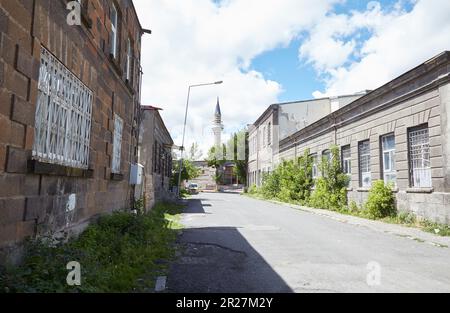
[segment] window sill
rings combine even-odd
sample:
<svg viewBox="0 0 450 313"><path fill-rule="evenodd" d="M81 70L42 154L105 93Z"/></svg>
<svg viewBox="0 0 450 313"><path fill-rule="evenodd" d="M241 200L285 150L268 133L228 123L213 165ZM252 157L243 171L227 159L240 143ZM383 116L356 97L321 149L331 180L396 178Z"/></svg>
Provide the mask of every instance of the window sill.
<svg viewBox="0 0 450 313"><path fill-rule="evenodd" d="M361 187L356 189L358 190L356 191L361 192L369 192L370 190L370 188L368 187Z"/></svg>
<svg viewBox="0 0 450 313"><path fill-rule="evenodd" d="M434 188L430 187L431 188L410 188L406 189L406 193L423 193L427 194L432 193L434 192Z"/></svg>
<svg viewBox="0 0 450 313"><path fill-rule="evenodd" d="M82 169L69 167L56 164L45 163L34 160L29 160L28 163L28 172L32 174L40 175L59 176L73 177L86 178L93 178L94 171L91 169Z"/></svg>
<svg viewBox="0 0 450 313"><path fill-rule="evenodd" d="M115 173L111 173L110 178L113 181L123 181L124 179L124 175L122 174Z"/></svg>

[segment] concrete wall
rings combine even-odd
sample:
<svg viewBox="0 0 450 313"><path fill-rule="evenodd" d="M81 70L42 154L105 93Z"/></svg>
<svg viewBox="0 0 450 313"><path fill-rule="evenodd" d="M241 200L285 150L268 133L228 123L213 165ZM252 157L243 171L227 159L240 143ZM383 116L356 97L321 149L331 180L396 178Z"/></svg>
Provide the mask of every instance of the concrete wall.
<svg viewBox="0 0 450 313"><path fill-rule="evenodd" d="M131 0L117 1L122 15L117 59L110 59L110 41L109 1L89 1L89 6L83 16L82 26L68 26L66 18L69 12L66 8L67 0L8 0L0 2L0 247L15 246L26 237L53 231L76 229L85 224L98 214L130 207L132 189L128 182L130 164L136 161L137 132L134 127L138 119L140 79L137 70L131 83L125 80L126 38L132 34L136 61L140 58L140 38L133 37L142 33ZM93 92L91 137L88 170L73 169L51 164L33 163L31 158L35 134L35 113L37 101L41 47L46 48ZM118 114L124 122L121 163L121 174L111 176L111 163L113 148L114 114ZM68 213L65 207L75 199L75 209Z"/></svg>
<svg viewBox="0 0 450 313"><path fill-rule="evenodd" d="M360 204L367 200L368 190L360 187L358 159L358 143L364 140L370 140L372 181L382 179L380 156L380 137L391 133L395 134L395 164L397 172L397 185L396 196L399 210L413 212L422 217L443 223L450 223L450 192L448 164L449 146L448 108L450 103L449 91L450 53L445 53L409 72L362 98L348 105L297 133L293 137L280 143L280 159L291 159L302 154L305 149L309 148L311 152L320 154L334 143L340 147L350 145L352 157L352 177L348 198ZM408 155L408 129L421 125L428 125L430 145L432 188L411 188L409 176L410 165Z"/></svg>

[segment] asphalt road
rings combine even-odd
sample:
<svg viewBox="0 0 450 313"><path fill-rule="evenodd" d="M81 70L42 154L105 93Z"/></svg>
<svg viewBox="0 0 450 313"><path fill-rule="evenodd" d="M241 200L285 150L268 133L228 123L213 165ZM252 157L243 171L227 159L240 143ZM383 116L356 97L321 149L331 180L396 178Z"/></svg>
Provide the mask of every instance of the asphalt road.
<svg viewBox="0 0 450 313"><path fill-rule="evenodd" d="M377 229L345 223L335 219L235 194L225 194L203 193L190 199L182 221L186 228L178 240L178 256L171 266L168 278L168 291L193 293L214 292L223 293L300 292L450 292L450 248L434 246L427 243L406 238Z"/></svg>

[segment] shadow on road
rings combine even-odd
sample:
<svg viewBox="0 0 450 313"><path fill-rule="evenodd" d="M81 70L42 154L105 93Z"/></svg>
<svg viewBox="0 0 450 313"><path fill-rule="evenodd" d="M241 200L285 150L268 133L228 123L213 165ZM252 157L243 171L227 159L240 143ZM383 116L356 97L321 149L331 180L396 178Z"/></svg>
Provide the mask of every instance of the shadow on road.
<svg viewBox="0 0 450 313"><path fill-rule="evenodd" d="M168 280L168 291L178 293L276 293L280 292L289 293L293 291L286 283L240 233L238 228L232 227L206 227L204 228L193 228L185 229L178 239L177 245L178 251L176 260L171 265ZM201 201L195 199L191 199L185 213L199 213L204 210Z"/></svg>

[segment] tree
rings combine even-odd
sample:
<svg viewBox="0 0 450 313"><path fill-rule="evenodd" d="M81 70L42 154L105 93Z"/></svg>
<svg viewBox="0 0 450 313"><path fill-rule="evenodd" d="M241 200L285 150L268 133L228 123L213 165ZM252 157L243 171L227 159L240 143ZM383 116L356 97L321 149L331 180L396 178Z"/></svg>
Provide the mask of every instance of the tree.
<svg viewBox="0 0 450 313"><path fill-rule="evenodd" d="M194 179L200 175L200 170L194 165L192 161L186 159L184 160L183 161L183 169L181 175L181 181L188 181ZM179 167L180 163L179 161L175 161L173 165L173 170L172 174L171 183L172 186L176 186L178 185L179 173Z"/></svg>
<svg viewBox="0 0 450 313"><path fill-rule="evenodd" d="M200 160L203 154L203 153L200 149L198 144L195 141L191 146L189 150L188 159L192 161L196 161Z"/></svg>
<svg viewBox="0 0 450 313"><path fill-rule="evenodd" d="M246 184L247 180L248 159L249 157L248 136L248 132L246 130L242 130L235 134L234 134L232 139L234 144L234 162L235 164L234 173L238 178L239 182ZM243 149L244 155L240 155L239 151ZM240 147L243 143L246 147Z"/></svg>

